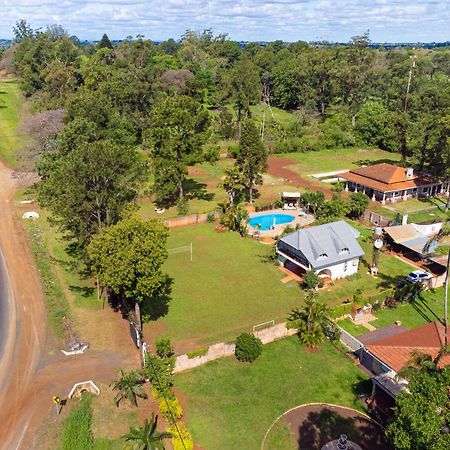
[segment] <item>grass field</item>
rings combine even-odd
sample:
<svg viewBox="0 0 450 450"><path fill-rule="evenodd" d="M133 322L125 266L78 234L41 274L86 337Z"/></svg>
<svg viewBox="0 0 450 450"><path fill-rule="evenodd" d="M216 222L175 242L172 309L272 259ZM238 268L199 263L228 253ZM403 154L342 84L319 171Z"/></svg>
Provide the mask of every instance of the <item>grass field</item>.
<svg viewBox="0 0 450 450"><path fill-rule="evenodd" d="M221 359L176 376L175 385L185 398L187 425L193 435L195 443L200 447L210 450L236 449L259 450L265 433L273 422L286 410L298 405L310 402L328 402L360 409L361 405L357 403L356 393L367 387L365 375L347 358L326 343L316 352L312 353L304 350L295 336L266 345L260 358L251 365L241 363L233 358ZM292 447L274 447L278 450L288 450ZM285 433L283 439L289 443Z"/></svg>
<svg viewBox="0 0 450 450"><path fill-rule="evenodd" d="M376 162L385 162L394 163L400 160L400 155L396 153L392 153L381 150L377 148L370 149L352 148L340 148L338 149L331 149L301 153L296 153L280 154L280 156L295 160L296 164L289 168L297 171L302 175L306 175L350 168L358 167L364 164L368 164Z"/></svg>
<svg viewBox="0 0 450 450"><path fill-rule="evenodd" d="M0 156L8 166L14 167L17 163L16 152L23 143L23 138L17 134L16 129L19 125L21 113L24 103L24 99L16 82L0 81Z"/></svg>
<svg viewBox="0 0 450 450"><path fill-rule="evenodd" d="M240 238L238 234L229 232L216 233L213 223L170 230L169 248L173 248L193 244L193 263L188 252L169 256L166 266L168 273L174 279L172 297L167 316L145 326L144 332L147 337L155 333L167 335L174 341L179 350L192 350L197 347L234 338L243 330L251 331L253 325L273 319L284 320L292 307L299 306L302 298L301 293L295 283L282 284L280 281L283 275L273 264L263 261L271 250L270 246L265 246L253 240Z"/></svg>
<svg viewBox="0 0 450 450"><path fill-rule="evenodd" d="M169 256L165 269L173 279L172 297L167 315L146 325L144 331L147 338L164 335L172 339L178 352L191 350L221 341L234 339L241 331L251 331L253 325L271 320L284 321L293 307L300 307L303 301L304 292L300 290L295 282L281 283L282 272L272 264L265 261L265 257L271 252L271 248L250 239L241 239L237 233L216 233L213 223L170 230L169 249L193 244L193 263L188 252ZM319 291L319 299L331 305L337 305L348 299L359 289L363 290L365 299L386 292L402 277L411 271L408 265L387 254L382 254L379 262L380 276L376 279L367 274L367 268L361 262L359 273L349 278L335 281L332 287ZM371 261L371 244L367 241L371 232L361 227L363 235L361 243L366 253L366 260Z"/></svg>

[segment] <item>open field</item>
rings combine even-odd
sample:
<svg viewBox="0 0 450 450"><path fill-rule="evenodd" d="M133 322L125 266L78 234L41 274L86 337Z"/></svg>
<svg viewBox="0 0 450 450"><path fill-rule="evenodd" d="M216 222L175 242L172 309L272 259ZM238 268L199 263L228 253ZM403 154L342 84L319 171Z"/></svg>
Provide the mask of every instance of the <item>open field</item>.
<svg viewBox="0 0 450 450"><path fill-rule="evenodd" d="M17 134L16 129L19 124L21 116L21 110L24 104L24 99L16 82L10 81L0 81L0 156L7 165L13 167L17 164L16 151L21 147L24 138Z"/></svg>
<svg viewBox="0 0 450 450"><path fill-rule="evenodd" d="M282 157L289 158L295 161L294 165L289 168L297 172L302 176L307 175L338 170L349 169L366 164L378 163L382 162L395 163L399 161L400 155L396 153L392 153L376 148L368 149L356 148L340 148L336 149L331 149L301 153L291 153L276 155Z"/></svg>
<svg viewBox="0 0 450 450"><path fill-rule="evenodd" d="M323 344L317 352L307 352L300 344L297 337L293 336L264 346L262 356L252 364L243 364L232 358L221 359L176 376L175 383L176 387L185 398L185 406L188 428L192 431L194 440L199 447L210 450L236 449L259 450L265 433L273 422L285 411L298 405L310 402L327 402L361 409L361 405L357 403L356 395L367 387L366 382L367 377L345 356L338 352L328 343ZM280 430L285 440L289 444L288 436ZM275 447L279 450L288 450L292 447Z"/></svg>
<svg viewBox="0 0 450 450"><path fill-rule="evenodd" d="M273 158L282 157L290 159L294 162L289 168L303 177L313 173L330 171L355 167L363 163L385 161L397 162L399 155L377 149L357 149L343 148L310 152L273 155ZM229 158L222 158L215 164L203 163L189 169L189 175L185 187L189 201L189 213L192 214L209 212L215 210L217 204L226 198L225 193L220 186L223 180L225 169L233 164L233 160ZM299 190L298 186L294 183L285 182L282 178L268 174L263 175L263 185L257 187L257 191L254 204L269 203L277 199L282 191ZM177 215L176 207L171 207L162 214L156 213L154 204L151 197L144 197L139 202L141 207L140 214L146 218L150 217L169 218ZM311 177L307 177L307 182L318 188L329 188L329 186ZM280 111L285 114L290 114Z"/></svg>
<svg viewBox="0 0 450 450"><path fill-rule="evenodd" d="M167 315L146 325L144 331L147 339L162 335L171 337L178 353L225 340L232 340L242 331L251 331L253 325L273 319L278 322L285 321L292 308L301 306L304 293L295 282L281 283L282 272L271 263L264 261L272 249L253 240L240 238L238 234L229 232L221 233L215 232L213 223L170 230L169 249L193 244L193 263L188 252L169 256L165 269L173 279L172 297ZM337 305L352 297L357 290L361 289L365 298L385 293L402 277L411 271L408 265L388 254L381 254L379 263L380 275L377 279L367 274L367 268L361 262L359 273L349 278L335 281L333 285L319 292L319 299L331 305ZM371 245L368 241L371 231L360 227L362 234L361 243L366 253L366 261L371 262Z"/></svg>

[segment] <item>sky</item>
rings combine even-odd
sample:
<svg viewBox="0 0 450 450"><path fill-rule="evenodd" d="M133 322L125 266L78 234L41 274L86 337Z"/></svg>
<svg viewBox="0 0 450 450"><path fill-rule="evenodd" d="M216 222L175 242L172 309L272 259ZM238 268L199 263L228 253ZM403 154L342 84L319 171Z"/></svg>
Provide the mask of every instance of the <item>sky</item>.
<svg viewBox="0 0 450 450"><path fill-rule="evenodd" d="M177 39L188 29L200 31L210 27L215 34L227 33L232 40L256 41L268 41L279 39L286 41L306 40L304 41L323 40L339 42L348 42L352 36L359 35L370 29L370 40L377 42L425 42L450 40L450 0L429 0L425 1L401 0L223 0L0 0L0 38L12 38L12 28L17 20L25 19L35 28L56 24L62 25L71 34L83 39L99 39L105 31L111 39L119 39L140 34L152 40Z"/></svg>

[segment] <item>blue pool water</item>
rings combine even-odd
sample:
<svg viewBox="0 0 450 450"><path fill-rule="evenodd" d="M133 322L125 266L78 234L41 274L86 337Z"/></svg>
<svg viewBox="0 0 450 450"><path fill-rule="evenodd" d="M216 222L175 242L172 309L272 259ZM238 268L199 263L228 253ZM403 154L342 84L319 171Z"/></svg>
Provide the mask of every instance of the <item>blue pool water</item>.
<svg viewBox="0 0 450 450"><path fill-rule="evenodd" d="M294 216L286 214L266 214L252 217L248 222L250 226L255 227L258 225L260 225L259 229L265 231L269 230L272 225L276 226L282 224L286 224L291 222L294 220Z"/></svg>

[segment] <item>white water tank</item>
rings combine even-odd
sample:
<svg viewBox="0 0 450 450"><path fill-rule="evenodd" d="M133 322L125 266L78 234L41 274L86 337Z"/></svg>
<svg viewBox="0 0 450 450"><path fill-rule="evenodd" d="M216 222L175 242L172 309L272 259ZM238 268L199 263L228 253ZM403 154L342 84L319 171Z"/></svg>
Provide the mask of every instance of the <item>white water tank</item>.
<svg viewBox="0 0 450 450"><path fill-rule="evenodd" d="M407 168L406 171L406 175L407 179L412 179L414 176L414 172L413 168Z"/></svg>

